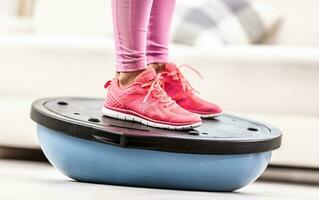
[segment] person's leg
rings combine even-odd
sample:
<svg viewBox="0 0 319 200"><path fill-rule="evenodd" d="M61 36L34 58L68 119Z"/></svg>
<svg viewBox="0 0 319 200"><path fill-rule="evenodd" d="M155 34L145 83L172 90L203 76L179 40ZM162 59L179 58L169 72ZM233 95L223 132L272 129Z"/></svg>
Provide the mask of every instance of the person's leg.
<svg viewBox="0 0 319 200"><path fill-rule="evenodd" d="M221 114L222 111L220 107L215 104L209 102L202 99L196 95L189 83L178 68L173 64L168 63L168 50L170 27L175 5L175 0L153 0L150 20L148 29L147 54L147 58L148 66L153 67L158 73L162 72L163 80L163 86L167 94L178 103L178 105L191 112L196 113L204 117L213 117Z"/></svg>
<svg viewBox="0 0 319 200"><path fill-rule="evenodd" d="M112 0L112 6L113 26L115 43L116 55L116 69L120 84L122 86L128 85L133 82L134 78L144 70L147 68L146 48L147 32L153 0Z"/></svg>
<svg viewBox="0 0 319 200"><path fill-rule="evenodd" d="M148 28L147 41L147 61L148 65L155 68L157 72L161 72L164 68L165 65L168 61L168 52L169 40L170 28L175 6L175 0L153 0L153 1Z"/></svg>
<svg viewBox="0 0 319 200"><path fill-rule="evenodd" d="M117 77L107 82L104 87L107 89L106 99L102 111L104 115L114 118L119 119L138 122L147 125L155 127L173 129L191 129L201 125L201 120L199 116L187 111L176 104L166 93L162 87L162 78L161 74L157 74L155 70L151 67L147 67L146 49L147 45L147 32L153 0L112 0L113 7L114 33L116 47L117 71L119 73Z"/></svg>

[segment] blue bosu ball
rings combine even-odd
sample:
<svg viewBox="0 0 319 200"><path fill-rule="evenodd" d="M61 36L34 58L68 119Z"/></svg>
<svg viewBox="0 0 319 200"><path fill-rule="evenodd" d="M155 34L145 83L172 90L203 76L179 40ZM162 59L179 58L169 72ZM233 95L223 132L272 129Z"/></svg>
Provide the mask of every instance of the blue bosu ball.
<svg viewBox="0 0 319 200"><path fill-rule="evenodd" d="M256 180L266 168L270 160L271 151L279 147L281 143L281 134L279 130L271 126L229 115L223 115L211 120L204 120L201 128L185 131L175 131L152 128L140 124L103 117L101 110L103 103L103 99L73 98L46 98L35 101L32 106L31 117L37 124L37 134L42 149L51 164L67 176L75 180L87 182L133 186L178 189L216 191L234 191Z"/></svg>

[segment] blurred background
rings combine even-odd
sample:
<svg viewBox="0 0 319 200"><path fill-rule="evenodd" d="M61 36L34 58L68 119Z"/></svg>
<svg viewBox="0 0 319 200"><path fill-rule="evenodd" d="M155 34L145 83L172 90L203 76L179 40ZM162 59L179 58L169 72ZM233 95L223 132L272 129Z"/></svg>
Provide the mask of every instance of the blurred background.
<svg viewBox="0 0 319 200"><path fill-rule="evenodd" d="M202 96L222 106L226 112L271 124L283 131L283 143L281 148L273 153L271 164L263 175L260 180L314 185L319 186L319 22L319 0L205 0L198 1L178 0L171 35L171 60L179 64L190 64L201 72L206 79L202 80L187 71L184 72L194 87L201 92ZM50 96L68 96L105 97L104 83L114 75L114 53L110 0L0 0L0 162L2 167L12 168L24 168L22 163L6 164L11 160L26 160L31 167L30 161L37 161L35 167L46 162L36 138L35 124L29 119L29 112L32 101L38 98Z"/></svg>

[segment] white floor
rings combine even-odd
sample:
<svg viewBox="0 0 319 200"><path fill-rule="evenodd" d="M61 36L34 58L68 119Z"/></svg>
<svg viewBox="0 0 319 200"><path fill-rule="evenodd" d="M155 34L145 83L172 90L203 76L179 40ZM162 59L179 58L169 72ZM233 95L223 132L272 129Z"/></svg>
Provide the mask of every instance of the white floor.
<svg viewBox="0 0 319 200"><path fill-rule="evenodd" d="M162 200L166 199L179 200L198 199L202 200L206 199L231 200L257 200L261 199L270 200L297 200L301 199L308 200L319 200L319 187L302 186L298 185L280 184L264 183L260 182L254 183L234 193L220 193L206 192L186 191L166 190L128 187L107 185L102 185L81 183L70 180L49 165L41 163L37 163L17 161L0 160L0 200L26 200L30 199L35 200L41 199L49 200L53 199L66 200L74 199L78 200L87 199L97 200L101 199L105 199L146 200Z"/></svg>

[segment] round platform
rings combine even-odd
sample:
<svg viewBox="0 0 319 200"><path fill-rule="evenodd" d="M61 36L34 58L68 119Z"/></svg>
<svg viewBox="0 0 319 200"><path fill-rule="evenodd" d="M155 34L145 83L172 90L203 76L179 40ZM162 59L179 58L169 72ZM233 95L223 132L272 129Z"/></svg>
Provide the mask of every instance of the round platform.
<svg viewBox="0 0 319 200"><path fill-rule="evenodd" d="M271 151L279 147L281 143L281 134L279 130L271 126L229 115L222 115L213 119L205 119L202 126L193 130L183 131L176 131L160 129L145 126L137 123L118 120L102 116L103 99L75 98L65 98L50 98L38 100L33 103L31 111L31 118L38 123L38 135L41 147L51 163L69 177L81 181L151 187L199 190L233 191L253 181L261 174L268 164L271 155Z"/></svg>

